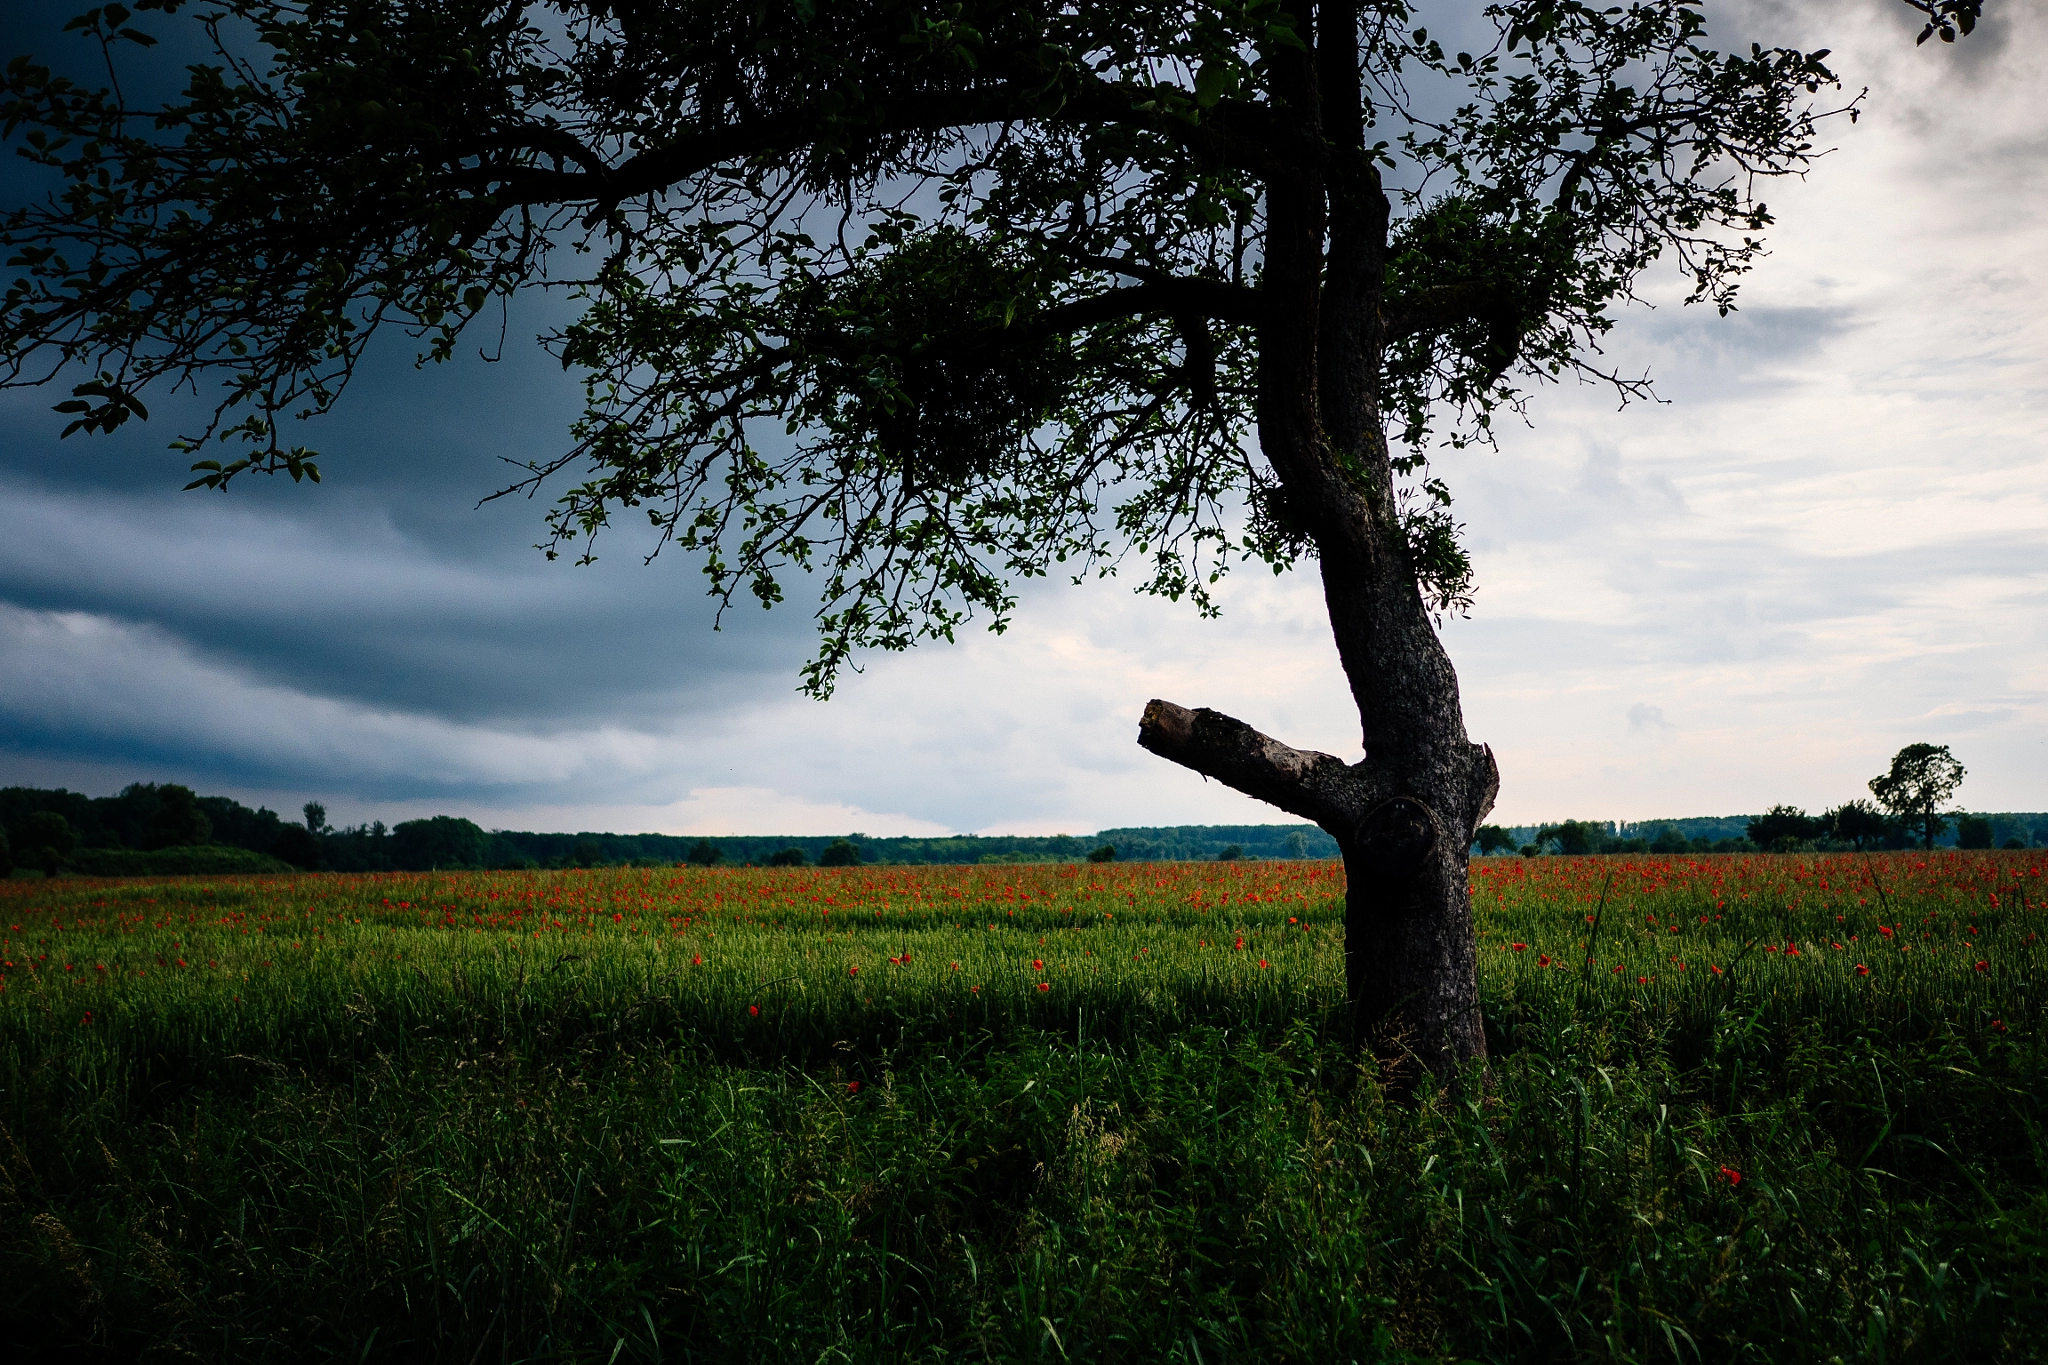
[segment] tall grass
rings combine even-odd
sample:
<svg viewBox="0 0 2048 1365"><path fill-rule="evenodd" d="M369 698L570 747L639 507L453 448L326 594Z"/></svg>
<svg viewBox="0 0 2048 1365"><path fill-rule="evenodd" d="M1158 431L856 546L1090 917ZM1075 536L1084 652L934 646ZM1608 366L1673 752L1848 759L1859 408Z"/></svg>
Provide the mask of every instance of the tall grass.
<svg viewBox="0 0 2048 1365"><path fill-rule="evenodd" d="M1487 860L1474 869L1491 1070L1462 1093L1395 1106L1339 1037L1342 871L1323 864L595 872L0 884L0 1260L0 1309L26 1346L229 1359L1176 1359L2022 1360L2040 1358L2048 1314L2048 1115L2039 1024L2040 866L2028 854Z"/></svg>

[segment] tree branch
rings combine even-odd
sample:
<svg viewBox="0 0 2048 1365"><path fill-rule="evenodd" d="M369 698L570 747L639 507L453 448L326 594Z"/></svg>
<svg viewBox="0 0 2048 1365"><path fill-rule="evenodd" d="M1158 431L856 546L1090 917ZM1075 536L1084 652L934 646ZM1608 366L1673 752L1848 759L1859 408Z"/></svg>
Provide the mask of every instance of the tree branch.
<svg viewBox="0 0 2048 1365"><path fill-rule="evenodd" d="M988 344L1036 340L1118 318L1151 313L1184 318L1211 318L1254 327L1263 319L1265 303L1260 291L1219 280L1178 278L1107 290L1102 293L1049 308L1020 321L1017 325L989 335Z"/></svg>
<svg viewBox="0 0 2048 1365"><path fill-rule="evenodd" d="M1318 752L1296 750L1227 715L1206 708L1190 710L1156 698L1149 703L1141 720L1138 743L1152 752L1258 799L1317 823L1344 844L1352 841L1362 819L1390 794L1386 781L1366 762L1350 766L1334 756Z"/></svg>

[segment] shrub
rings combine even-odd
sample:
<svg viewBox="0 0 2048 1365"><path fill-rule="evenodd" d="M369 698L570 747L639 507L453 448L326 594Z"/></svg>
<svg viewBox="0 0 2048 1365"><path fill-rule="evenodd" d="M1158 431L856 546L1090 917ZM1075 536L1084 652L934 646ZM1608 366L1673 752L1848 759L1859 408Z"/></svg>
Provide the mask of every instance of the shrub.
<svg viewBox="0 0 2048 1365"><path fill-rule="evenodd" d="M861 855L857 846L848 839L838 837L820 853L819 866L857 866L861 861Z"/></svg>
<svg viewBox="0 0 2048 1365"><path fill-rule="evenodd" d="M807 864L807 856L801 847L789 847L768 855L766 862L767 866L788 867L801 867Z"/></svg>
<svg viewBox="0 0 2048 1365"><path fill-rule="evenodd" d="M1110 863L1116 861L1117 851L1113 844L1105 844L1087 853L1087 860L1093 863Z"/></svg>

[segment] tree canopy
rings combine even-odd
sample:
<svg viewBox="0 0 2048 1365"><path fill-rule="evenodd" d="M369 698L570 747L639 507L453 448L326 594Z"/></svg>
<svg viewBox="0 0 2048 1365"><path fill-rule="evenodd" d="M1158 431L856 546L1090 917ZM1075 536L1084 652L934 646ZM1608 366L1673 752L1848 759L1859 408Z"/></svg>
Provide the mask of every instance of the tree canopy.
<svg viewBox="0 0 2048 1365"><path fill-rule="evenodd" d="M7 68L4 128L62 189L6 221L11 280L0 313L7 380L38 383L70 365L92 372L60 406L74 431L108 431L143 415L149 388L218 381L211 420L179 436L206 487L258 469L318 479L319 463L290 427L337 402L374 334L397 328L441 359L524 286L569 290L584 312L545 341L586 384L587 410L558 456L529 463L521 489L567 477L549 517L549 551L582 555L620 512L646 516L660 539L701 553L713 592L778 602L792 573L816 572L823 646L805 681L822 694L854 650L947 636L972 615L1005 622L1020 578L1107 570L1135 552L1145 588L1210 609L1215 578L1245 558L1284 568L1314 549L1313 517L1250 442L1261 421L1259 331L1274 313L1271 185L1288 172L1326 180L1353 199L1392 194L1391 228L1369 261L1386 358L1376 385L1402 444L1392 489L1418 583L1439 611L1468 604L1472 579L1431 450L1487 435L1493 411L1544 379L1600 373L1593 349L1644 268L1663 257L1687 274L1692 299L1726 309L1771 217L1758 186L1812 159L1813 92L1836 83L1822 52L1712 50L1699 5L1659 0L1613 8L1540 0L1490 5L1468 51L1450 51L1406 5L920 3L520 3L516 0L216 0L200 18L216 49L174 100L150 109L26 58ZM143 16L191 9L186 0L136 0L77 20L116 71L154 42ZM1319 86L1352 92L1319 109Z"/></svg>
<svg viewBox="0 0 2048 1365"><path fill-rule="evenodd" d="M1946 830L1946 821L1941 811L1960 785L1967 771L1946 746L1917 742L1899 750L1886 773L1871 779L1868 785L1879 805L1909 826L1919 826L1925 848L1932 849L1934 838Z"/></svg>

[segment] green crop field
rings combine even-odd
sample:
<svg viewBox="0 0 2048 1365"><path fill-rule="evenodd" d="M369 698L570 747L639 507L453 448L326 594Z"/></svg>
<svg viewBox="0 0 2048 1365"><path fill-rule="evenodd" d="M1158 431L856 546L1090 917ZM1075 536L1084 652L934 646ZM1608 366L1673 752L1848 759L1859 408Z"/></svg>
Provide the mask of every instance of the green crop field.
<svg viewBox="0 0 2048 1365"><path fill-rule="evenodd" d="M478 873L0 882L0 1326L14 1358L377 1361L1259 1360L2022 1361L2048 1357L2048 1094L2042 1033L2041 855L2013 854L1482 860L1473 869L1491 1069L1457 1091L1399 1103L1340 1041L1342 869L1319 863Z"/></svg>

